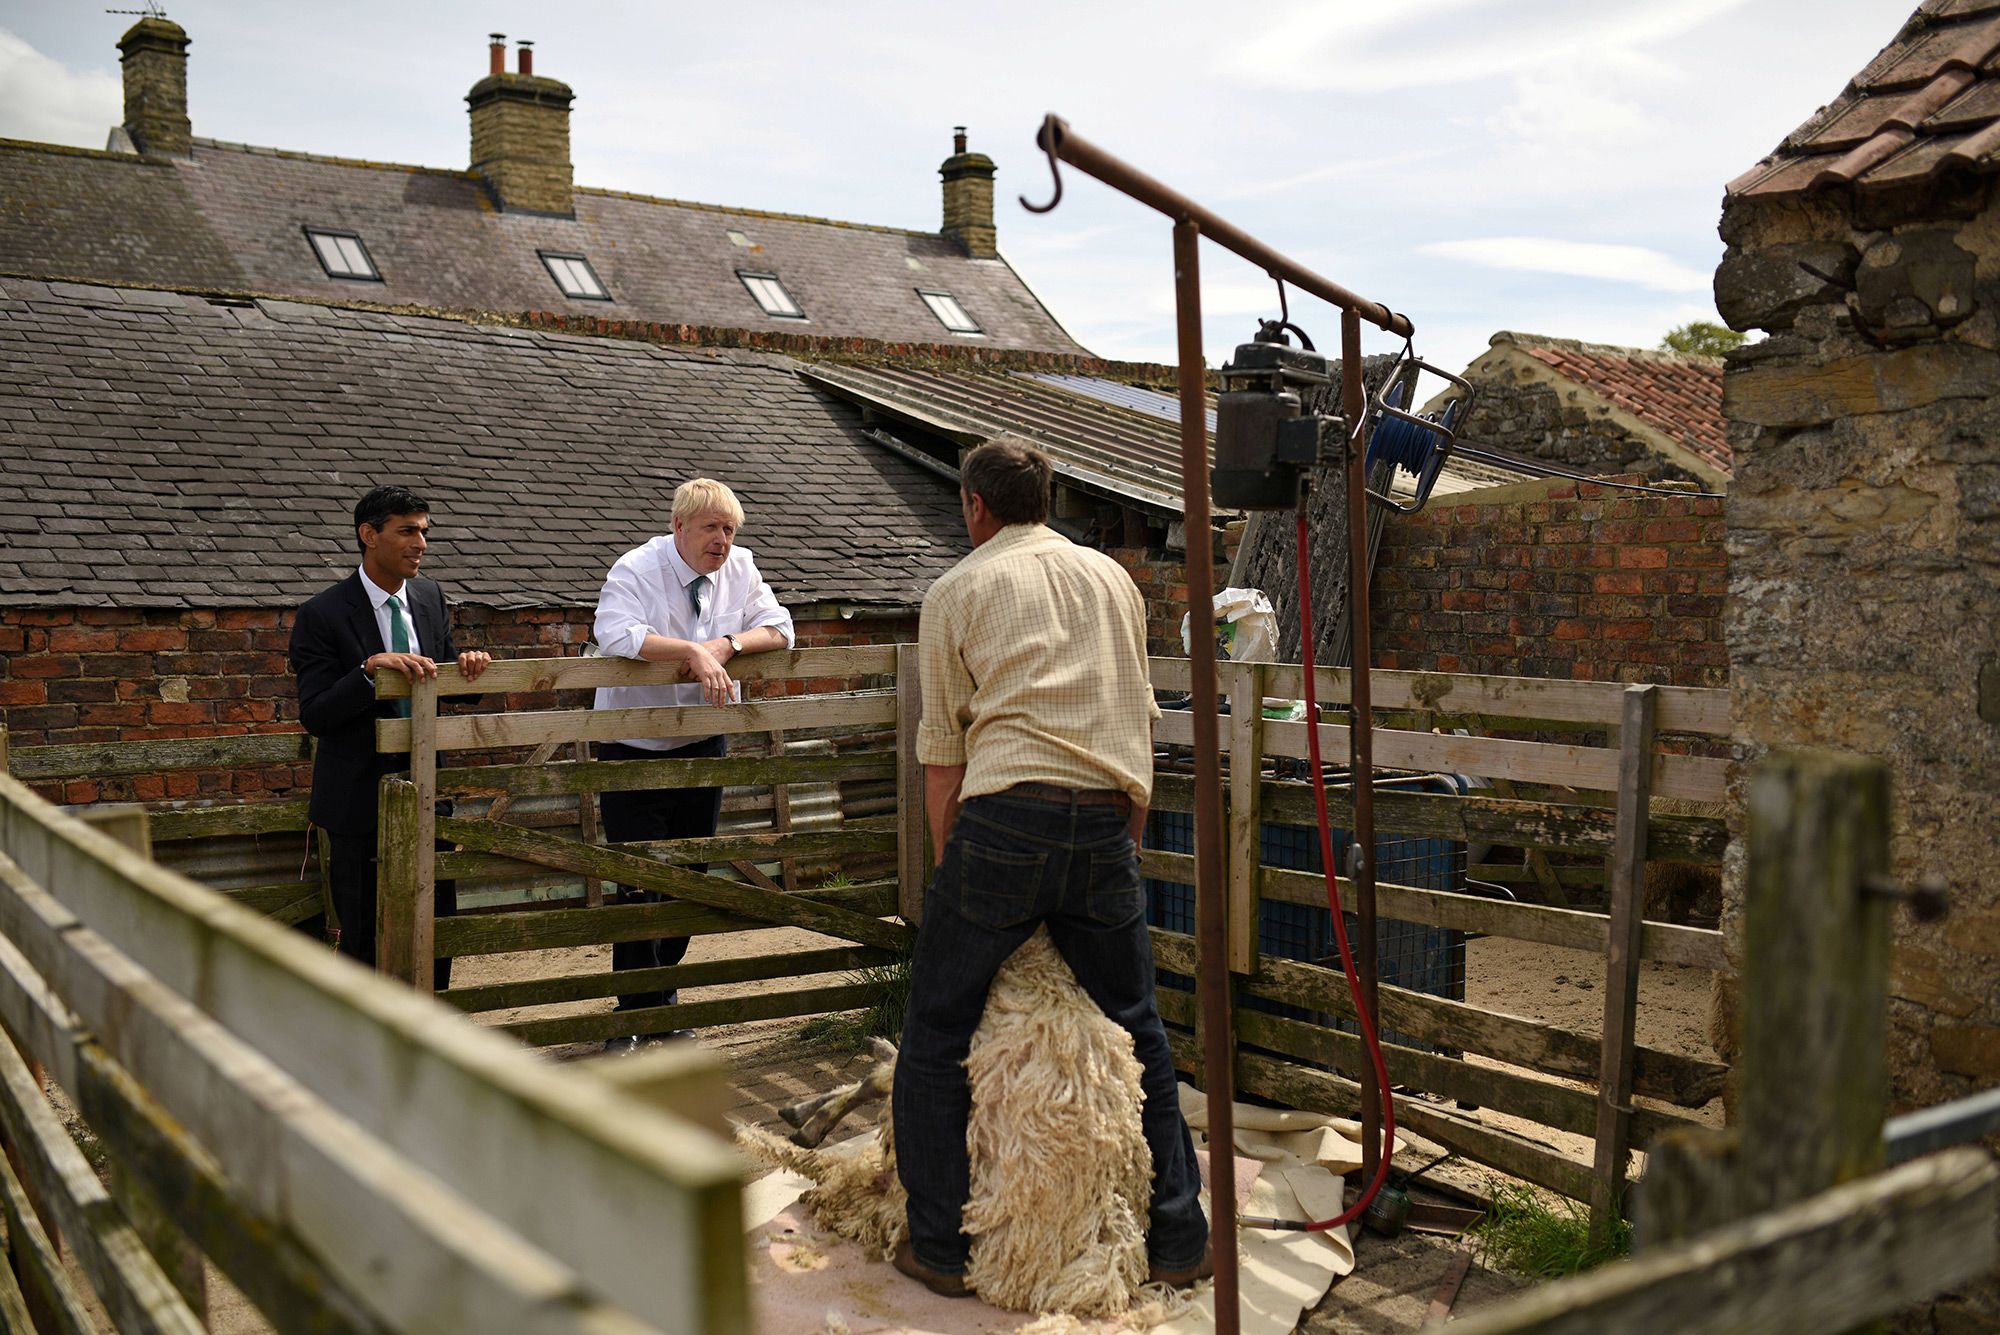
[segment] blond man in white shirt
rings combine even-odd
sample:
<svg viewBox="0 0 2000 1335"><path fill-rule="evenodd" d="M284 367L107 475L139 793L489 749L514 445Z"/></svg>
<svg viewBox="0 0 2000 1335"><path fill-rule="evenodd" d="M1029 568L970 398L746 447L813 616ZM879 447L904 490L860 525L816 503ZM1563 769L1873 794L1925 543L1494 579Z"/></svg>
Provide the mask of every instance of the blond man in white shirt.
<svg viewBox="0 0 2000 1335"><path fill-rule="evenodd" d="M727 704L738 697L725 665L738 654L789 648L794 642L793 620L759 573L750 550L734 543L745 513L728 485L697 477L675 490L670 531L623 555L611 568L599 599L593 635L602 655L682 665L683 684L599 688L594 701L597 709ZM713 836L719 819L720 786L606 792L600 795L605 837L610 843ZM722 756L727 738L716 735L697 738L629 738L599 745L600 759ZM613 944L614 972L677 965L689 943L685 936ZM674 993L657 987L618 997L619 1010L640 1010L673 1004ZM641 1017L632 1017L632 1032L609 1039L607 1051L630 1050L652 1034ZM621 898L631 902L658 901L662 896L621 886Z"/></svg>

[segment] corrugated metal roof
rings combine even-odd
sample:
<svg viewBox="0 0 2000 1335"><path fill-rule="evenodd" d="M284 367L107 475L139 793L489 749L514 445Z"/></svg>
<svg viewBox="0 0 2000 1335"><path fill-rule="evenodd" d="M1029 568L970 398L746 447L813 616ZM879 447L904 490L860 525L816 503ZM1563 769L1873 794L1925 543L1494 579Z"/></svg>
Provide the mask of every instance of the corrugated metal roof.
<svg viewBox="0 0 2000 1335"><path fill-rule="evenodd" d="M897 365L813 364L800 370L803 378L853 402L968 445L1005 433L1024 435L1045 451L1064 480L1175 516L1184 513L1180 466L1178 398L1166 394L1097 377L1036 373L922 369ZM1435 483L1434 494L1452 494L1530 479L1534 473L1454 458ZM1391 490L1403 498L1413 494L1410 476L1399 472ZM1212 394L1207 421L1212 440L1215 419Z"/></svg>

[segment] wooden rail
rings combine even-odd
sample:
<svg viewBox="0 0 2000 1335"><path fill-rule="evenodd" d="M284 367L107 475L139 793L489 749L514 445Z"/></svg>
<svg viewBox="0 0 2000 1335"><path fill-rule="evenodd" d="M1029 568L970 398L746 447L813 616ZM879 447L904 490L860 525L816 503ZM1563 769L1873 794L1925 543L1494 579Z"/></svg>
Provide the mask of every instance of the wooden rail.
<svg viewBox="0 0 2000 1335"><path fill-rule="evenodd" d="M115 1163L281 1329L730 1329L746 1323L737 1159L720 1135L649 1106L579 1066L549 1068L508 1043L191 883L0 776L0 1024L69 1093ZM0 1059L0 1112L33 1186L70 1241L89 1284L123 1330L199 1330L199 1321L145 1232L51 1122L22 1061ZM12 1242L39 1302L68 1330L76 1296L41 1262L24 1195L0 1182ZM719 1082L714 1063L689 1078Z"/></svg>

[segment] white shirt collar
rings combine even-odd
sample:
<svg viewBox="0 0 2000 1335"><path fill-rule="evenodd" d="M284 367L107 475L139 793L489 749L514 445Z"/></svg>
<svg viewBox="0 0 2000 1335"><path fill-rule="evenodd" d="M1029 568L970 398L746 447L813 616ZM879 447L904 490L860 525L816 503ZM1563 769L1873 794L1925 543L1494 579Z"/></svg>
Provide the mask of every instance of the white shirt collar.
<svg viewBox="0 0 2000 1335"><path fill-rule="evenodd" d="M377 585L367 573L365 567L358 567L357 572L360 576L364 590L370 601L372 608L379 611L390 597L398 597L402 606L408 609L411 605L408 595L408 581L399 593L393 594Z"/></svg>
<svg viewBox="0 0 2000 1335"><path fill-rule="evenodd" d="M667 569L671 571L679 587L684 591L700 573L696 571L681 557L675 536L670 533L664 535ZM712 587L715 582L715 576L710 576Z"/></svg>

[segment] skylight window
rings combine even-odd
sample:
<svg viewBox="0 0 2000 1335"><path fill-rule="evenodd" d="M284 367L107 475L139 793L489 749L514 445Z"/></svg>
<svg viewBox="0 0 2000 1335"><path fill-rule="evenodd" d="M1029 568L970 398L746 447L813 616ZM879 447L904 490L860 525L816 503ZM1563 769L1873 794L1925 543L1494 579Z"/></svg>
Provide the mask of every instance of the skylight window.
<svg viewBox="0 0 2000 1335"><path fill-rule="evenodd" d="M918 293L931 311L947 329L954 333L979 334L983 332L977 323L951 294L941 291L917 289Z"/></svg>
<svg viewBox="0 0 2000 1335"><path fill-rule="evenodd" d="M727 237L731 243L739 247L748 248L753 248L754 244L747 234L739 230L728 230Z"/></svg>
<svg viewBox="0 0 2000 1335"><path fill-rule="evenodd" d="M803 320L807 317L775 274L738 271L737 275L763 311L773 317Z"/></svg>
<svg viewBox="0 0 2000 1335"><path fill-rule="evenodd" d="M325 272L331 277L355 280L381 282L381 276L357 233L307 227L303 230Z"/></svg>
<svg viewBox="0 0 2000 1335"><path fill-rule="evenodd" d="M541 251L539 255L550 274L565 296L575 299L607 301L611 299L586 258L581 255L556 253Z"/></svg>

